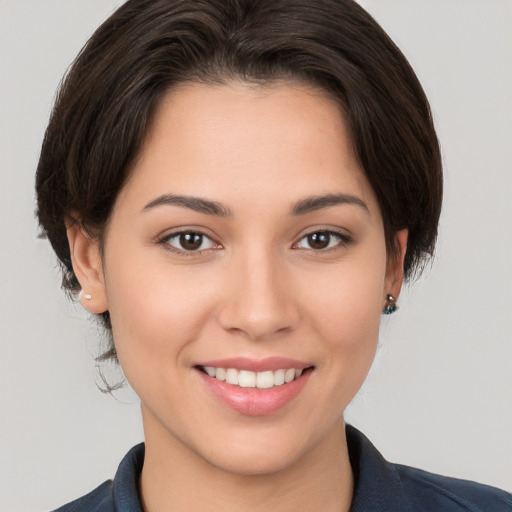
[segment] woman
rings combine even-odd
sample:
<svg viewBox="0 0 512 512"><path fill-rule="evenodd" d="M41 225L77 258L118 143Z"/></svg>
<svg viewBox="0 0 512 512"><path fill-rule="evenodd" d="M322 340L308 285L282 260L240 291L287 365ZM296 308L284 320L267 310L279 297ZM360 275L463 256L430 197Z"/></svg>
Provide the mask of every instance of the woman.
<svg viewBox="0 0 512 512"><path fill-rule="evenodd" d="M62 88L45 137L37 175L38 215L42 226L63 265L65 288L79 295L84 308L99 316L113 340L103 359L117 360L141 400L146 443L128 454L114 480L63 510L260 510L264 506L273 510L508 510L512 504L509 494L475 484L449 479L386 463L362 434L343 425L342 413L365 379L375 353L381 314L394 313L403 281L418 272L434 248L441 203L441 171L439 150L426 98L406 60L373 20L353 2L129 2L119 9L95 34L72 68Z"/></svg>

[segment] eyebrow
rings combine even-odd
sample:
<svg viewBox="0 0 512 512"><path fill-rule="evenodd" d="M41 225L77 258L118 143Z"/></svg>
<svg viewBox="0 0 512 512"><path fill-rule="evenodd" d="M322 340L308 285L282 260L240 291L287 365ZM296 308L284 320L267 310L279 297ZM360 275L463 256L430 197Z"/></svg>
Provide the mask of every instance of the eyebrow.
<svg viewBox="0 0 512 512"><path fill-rule="evenodd" d="M226 206L220 203L197 197L171 194L165 194L156 198L144 206L143 211L149 210L159 206L178 206L191 209L198 212L210 215L225 217L230 217L233 215L231 210ZM296 216L302 215L329 207L346 204L359 206L369 212L368 206L361 199L356 196L348 194L328 194L324 195L308 197L298 201L292 207L289 215Z"/></svg>
<svg viewBox="0 0 512 512"><path fill-rule="evenodd" d="M290 213L292 216L296 216L306 214L315 211L334 206L347 204L358 206L369 212L369 208L363 200L356 196L348 194L328 194L324 195L316 196L306 198L299 201L293 206Z"/></svg>
<svg viewBox="0 0 512 512"><path fill-rule="evenodd" d="M228 207L217 202L191 196L187 196L170 194L164 194L149 202L143 209L143 212L159 206L165 205L185 207L201 213L223 217L228 217L232 216L232 212Z"/></svg>

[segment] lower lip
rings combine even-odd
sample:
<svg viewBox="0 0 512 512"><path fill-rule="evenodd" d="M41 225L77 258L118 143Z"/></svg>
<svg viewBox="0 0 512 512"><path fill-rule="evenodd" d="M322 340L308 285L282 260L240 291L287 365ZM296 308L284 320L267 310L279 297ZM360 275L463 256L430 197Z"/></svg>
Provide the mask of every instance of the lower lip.
<svg viewBox="0 0 512 512"><path fill-rule="evenodd" d="M201 379L207 387L219 400L232 409L242 414L253 416L260 416L273 414L292 401L301 392L313 371L310 369L305 370L301 376L293 381L285 384L267 389L249 388L244 388L229 384L225 382L209 376L200 370L196 369Z"/></svg>

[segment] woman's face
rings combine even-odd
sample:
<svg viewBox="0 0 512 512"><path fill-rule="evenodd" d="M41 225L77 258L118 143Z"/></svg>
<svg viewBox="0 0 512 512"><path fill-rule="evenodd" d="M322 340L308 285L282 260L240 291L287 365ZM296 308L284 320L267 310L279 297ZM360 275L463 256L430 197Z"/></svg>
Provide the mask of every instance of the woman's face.
<svg viewBox="0 0 512 512"><path fill-rule="evenodd" d="M382 217L373 192L354 155L338 105L317 91L297 84L259 88L238 84L217 87L194 84L175 89L162 101L131 177L119 195L106 231L104 256L98 282L81 283L93 293L89 309L110 310L115 344L124 373L141 400L147 442L180 447L181 452L230 471L246 474L266 473L286 468L339 438L343 411L364 381L375 354L381 313L387 293L399 293L402 263L387 263Z"/></svg>

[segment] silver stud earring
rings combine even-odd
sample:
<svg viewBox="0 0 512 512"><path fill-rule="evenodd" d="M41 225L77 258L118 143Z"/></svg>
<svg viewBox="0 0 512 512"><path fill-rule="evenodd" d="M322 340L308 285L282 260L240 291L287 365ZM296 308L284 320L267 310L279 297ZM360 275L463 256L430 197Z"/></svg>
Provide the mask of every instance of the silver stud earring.
<svg viewBox="0 0 512 512"><path fill-rule="evenodd" d="M92 299L92 295L88 294L85 294L84 297L86 300L90 300Z"/></svg>
<svg viewBox="0 0 512 512"><path fill-rule="evenodd" d="M391 294L387 294L386 299L386 304L382 312L383 314L388 315L389 315L395 312L398 308L397 303L396 305L396 300Z"/></svg>
<svg viewBox="0 0 512 512"><path fill-rule="evenodd" d="M82 289L79 293L78 297L79 301L83 298L87 300L91 300L92 299L92 295L88 294L83 294L83 290Z"/></svg>

